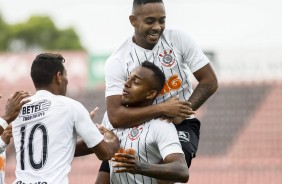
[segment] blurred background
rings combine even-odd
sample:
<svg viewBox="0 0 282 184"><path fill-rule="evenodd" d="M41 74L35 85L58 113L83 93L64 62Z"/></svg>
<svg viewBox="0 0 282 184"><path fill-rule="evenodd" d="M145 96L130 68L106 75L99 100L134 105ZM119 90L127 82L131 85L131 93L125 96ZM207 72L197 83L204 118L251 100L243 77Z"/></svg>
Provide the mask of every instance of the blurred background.
<svg viewBox="0 0 282 184"><path fill-rule="evenodd" d="M189 184L206 184L210 183L223 184L262 184L266 183L277 184L282 181L282 64L282 26L280 22L282 18L282 0L164 0L167 16L167 27L177 27L184 30L194 38L209 58L217 74L220 86L217 92L197 111L196 115L202 122L200 143L198 153L191 166ZM66 59L66 66L68 70L69 82L67 95L83 103L89 111L97 106L101 107L95 121L100 123L105 110L104 87L104 63L111 53L129 36L134 33L128 19L131 12L132 0L86 0L82 1L74 0L8 0L0 0L0 93L2 97L0 101L0 115L4 113L5 104L10 94L18 90L35 91L29 74L31 64L36 55L42 52L52 52L61 53ZM69 179L71 184L82 183L94 183L101 162L93 155L89 156L74 159ZM12 142L7 150L6 183L10 184L14 180L15 160L15 152Z"/></svg>

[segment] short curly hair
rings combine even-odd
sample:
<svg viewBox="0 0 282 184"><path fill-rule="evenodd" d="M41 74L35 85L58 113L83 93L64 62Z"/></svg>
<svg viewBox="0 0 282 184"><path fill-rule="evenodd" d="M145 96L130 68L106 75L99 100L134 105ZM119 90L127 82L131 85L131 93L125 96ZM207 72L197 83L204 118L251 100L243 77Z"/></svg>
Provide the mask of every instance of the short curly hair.
<svg viewBox="0 0 282 184"><path fill-rule="evenodd" d="M33 81L34 85L36 88L44 86L51 84L52 81L54 76L57 72L61 72L63 73L65 68L63 64L65 60L61 54L47 53L43 53L38 55L37 55L32 64L30 74Z"/></svg>

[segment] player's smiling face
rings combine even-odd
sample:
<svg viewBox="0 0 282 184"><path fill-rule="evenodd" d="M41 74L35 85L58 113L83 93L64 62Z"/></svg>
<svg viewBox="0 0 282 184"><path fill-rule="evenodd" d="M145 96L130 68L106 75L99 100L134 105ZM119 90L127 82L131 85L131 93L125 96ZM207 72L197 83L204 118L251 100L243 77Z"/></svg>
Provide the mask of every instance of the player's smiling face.
<svg viewBox="0 0 282 184"><path fill-rule="evenodd" d="M151 103L151 102L148 96L152 93L150 81L154 73L150 70L146 68L142 67L136 67L131 73L127 81L125 82L122 97L122 104L134 107L138 107L145 106L149 103Z"/></svg>
<svg viewBox="0 0 282 184"><path fill-rule="evenodd" d="M134 9L133 15L130 16L130 19L131 23L135 29L135 34L133 39L136 44L146 49L151 49L155 46L159 39L165 28L165 22L166 16L165 9L163 3L147 3L147 4L139 6Z"/></svg>

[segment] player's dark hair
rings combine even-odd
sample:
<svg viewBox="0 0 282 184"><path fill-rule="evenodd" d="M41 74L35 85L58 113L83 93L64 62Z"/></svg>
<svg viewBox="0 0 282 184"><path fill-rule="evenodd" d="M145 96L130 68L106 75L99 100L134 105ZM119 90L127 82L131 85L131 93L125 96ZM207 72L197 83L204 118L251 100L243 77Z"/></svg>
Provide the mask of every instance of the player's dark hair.
<svg viewBox="0 0 282 184"><path fill-rule="evenodd" d="M148 3L163 3L163 0L134 0L133 3L133 8L135 8L137 6L144 5Z"/></svg>
<svg viewBox="0 0 282 184"><path fill-rule="evenodd" d="M141 66L149 69L153 71L154 75L155 76L153 76L156 81L157 86L156 87L156 91L157 89L158 93L160 93L164 86L165 82L166 79L164 74L159 67L152 63L148 61L145 61L141 63Z"/></svg>
<svg viewBox="0 0 282 184"><path fill-rule="evenodd" d="M64 64L65 60L60 54L47 53L44 53L37 55L32 64L31 68L31 72L30 74L33 81L34 85L36 88L44 86L51 84L52 81L55 74L56 76L57 72L59 72L63 73L64 71L64 67L63 62Z"/></svg>

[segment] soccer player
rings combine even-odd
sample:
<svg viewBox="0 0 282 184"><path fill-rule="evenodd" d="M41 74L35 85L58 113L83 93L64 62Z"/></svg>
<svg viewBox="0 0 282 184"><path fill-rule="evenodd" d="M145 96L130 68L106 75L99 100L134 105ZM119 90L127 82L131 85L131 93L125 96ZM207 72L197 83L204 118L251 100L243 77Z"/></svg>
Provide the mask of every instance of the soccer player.
<svg viewBox="0 0 282 184"><path fill-rule="evenodd" d="M102 135L93 122L84 106L78 102L65 96L68 82L67 75L67 71L64 66L65 59L59 54L45 53L38 55L34 60L31 67L31 75L36 91L35 95L30 97L31 101L23 106L19 115L12 124L12 128L16 154L16 169L15 173L16 177L14 184L33 183L50 184L68 184L68 174L71 168L71 163L73 159L75 150L77 136L81 137L91 152L96 154L99 159L103 160L107 160L112 157L119 147L119 143L117 138L113 133L108 130L104 129ZM81 146L79 147L85 149L85 147Z"/></svg>
<svg viewBox="0 0 282 184"><path fill-rule="evenodd" d="M218 86L217 78L207 58L191 37L184 32L176 29L165 29L166 14L164 5L162 0L134 0L133 3L132 13L129 17L130 22L134 29L134 34L129 37L106 61L105 69L106 89L105 93L106 97L107 113L110 121L114 127L119 128L136 127L146 120L164 115L170 119L175 124L184 153L189 168L192 160L195 156L197 151L200 133L200 122L193 114L216 90ZM121 103L123 84L131 73L132 69L139 65L143 60L148 60L156 65L165 73L166 81L164 88L156 99L153 105L140 108L126 108ZM184 110L182 114L177 115L171 110L174 106L171 103L177 95L180 101L187 102L191 110ZM197 86L193 90L191 80L190 71L198 82ZM110 172L106 168L101 167L100 171Z"/></svg>
<svg viewBox="0 0 282 184"><path fill-rule="evenodd" d="M10 98L8 98L8 103L7 101L5 113L2 117L0 117L0 167L0 183L3 184L5 180L5 174L6 154L6 148L9 143L10 143L10 139L12 136L11 122L17 117L20 110L22 106L31 100L25 98L31 95L27 92L21 91L17 91L16 93L12 94ZM2 97L0 94L0 98Z"/></svg>
<svg viewBox="0 0 282 184"><path fill-rule="evenodd" d="M106 128L110 128L118 137L120 141L120 146L127 151L116 153L111 162L111 174L110 179L112 184L137 183L157 183L157 179L176 182L187 182L189 177L188 172L188 168L185 162L185 158L178 137L177 132L173 124L159 119L155 119L147 121L143 121L141 125L131 128L113 128L106 115L104 119L103 124ZM153 101L161 91L165 82L165 77L162 71L157 66L150 62L146 61L132 71L124 85L121 102L127 108L144 107L152 105ZM133 151L133 154L129 152L129 149Z"/></svg>

